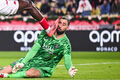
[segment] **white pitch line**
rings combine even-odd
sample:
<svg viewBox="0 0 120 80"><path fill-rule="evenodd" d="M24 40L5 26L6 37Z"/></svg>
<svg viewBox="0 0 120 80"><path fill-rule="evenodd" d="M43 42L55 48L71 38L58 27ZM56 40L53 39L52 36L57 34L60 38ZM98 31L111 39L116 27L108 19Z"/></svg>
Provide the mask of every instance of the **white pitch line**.
<svg viewBox="0 0 120 80"><path fill-rule="evenodd" d="M102 63L91 63L79 64L72 64L75 65L93 65L106 64L120 64L120 62L104 62ZM59 66L65 66L63 65L56 65Z"/></svg>
<svg viewBox="0 0 120 80"><path fill-rule="evenodd" d="M104 62L102 63L91 63L79 64L72 64L75 65L94 65L107 64L120 64L120 62ZM63 66L65 65L57 65L58 67ZM5 68L4 66L3 68Z"/></svg>

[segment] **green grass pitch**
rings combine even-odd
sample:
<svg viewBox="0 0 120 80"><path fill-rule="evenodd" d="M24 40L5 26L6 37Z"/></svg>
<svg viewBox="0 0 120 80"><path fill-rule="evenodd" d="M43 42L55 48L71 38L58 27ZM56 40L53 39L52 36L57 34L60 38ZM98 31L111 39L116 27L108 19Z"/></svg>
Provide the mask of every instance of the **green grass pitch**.
<svg viewBox="0 0 120 80"><path fill-rule="evenodd" d="M61 61L56 68L52 76L53 77L47 78L4 78L0 79L1 80L120 80L120 52L72 52L72 62L74 66L78 69L78 71L75 77L73 78L72 78L69 76L67 71L64 66L64 57ZM28 52L0 52L0 67L6 66L15 61L19 59L24 56Z"/></svg>

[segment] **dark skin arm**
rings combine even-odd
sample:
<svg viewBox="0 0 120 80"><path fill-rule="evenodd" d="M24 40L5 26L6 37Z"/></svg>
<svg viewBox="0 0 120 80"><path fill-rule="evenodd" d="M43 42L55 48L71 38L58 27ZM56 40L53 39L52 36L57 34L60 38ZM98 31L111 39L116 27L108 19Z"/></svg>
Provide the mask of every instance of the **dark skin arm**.
<svg viewBox="0 0 120 80"><path fill-rule="evenodd" d="M21 11L26 10L30 13L32 17L38 21L41 21L43 17L39 10L35 7L33 2L30 0L18 0L19 2L19 7L18 11ZM33 0L33 1L34 1L35 0Z"/></svg>

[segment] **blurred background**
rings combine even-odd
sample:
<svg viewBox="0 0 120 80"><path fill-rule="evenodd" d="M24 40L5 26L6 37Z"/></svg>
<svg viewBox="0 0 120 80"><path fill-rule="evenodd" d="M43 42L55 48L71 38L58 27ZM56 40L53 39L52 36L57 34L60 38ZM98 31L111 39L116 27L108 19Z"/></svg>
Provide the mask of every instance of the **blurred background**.
<svg viewBox="0 0 120 80"><path fill-rule="evenodd" d="M38 9L44 16L48 21L48 22L51 26L57 18L61 16L67 16L71 21L71 25L70 23L69 29L66 33L68 36L71 42L73 52L74 51L107 51L116 52L120 51L120 44L119 46L120 40L120 30L119 32L120 26L120 0L36 0L34 1L35 5ZM18 12L17 15L9 16L0 16L0 36L2 37L0 40L0 51L26 51L30 50L30 49L40 32L41 32L42 28L39 23L34 19L31 16L27 11L21 11L23 12Z"/></svg>
<svg viewBox="0 0 120 80"><path fill-rule="evenodd" d="M69 29L66 33L68 37L70 40L72 47L72 62L74 66L79 70L74 78L70 78L67 71L64 66L64 60L62 59L60 63L58 65L54 73L53 74L52 79L57 80L69 79L80 80L80 79L85 80L120 80L120 27L120 0L35 0L34 2L39 11L41 12L48 21L49 24L52 25L58 17L63 16L67 16L71 21L69 28ZM30 14L26 11L22 11L22 12L17 13L17 15L9 16L4 16L0 15L0 67L2 70L3 66L6 66L23 57L26 55L27 51L29 51L43 28L41 26L36 20L32 18ZM46 78L42 80L51 80L51 78ZM39 79L38 77L36 80Z"/></svg>

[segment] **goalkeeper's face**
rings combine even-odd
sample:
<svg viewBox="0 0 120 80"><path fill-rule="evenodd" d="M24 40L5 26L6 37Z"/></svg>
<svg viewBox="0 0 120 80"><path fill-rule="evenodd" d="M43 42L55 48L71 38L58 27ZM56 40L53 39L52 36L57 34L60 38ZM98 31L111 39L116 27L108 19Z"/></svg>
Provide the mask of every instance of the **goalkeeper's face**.
<svg viewBox="0 0 120 80"><path fill-rule="evenodd" d="M64 19L60 19L59 23L58 24L57 33L58 35L62 34L67 30L69 25L68 24L68 20Z"/></svg>

